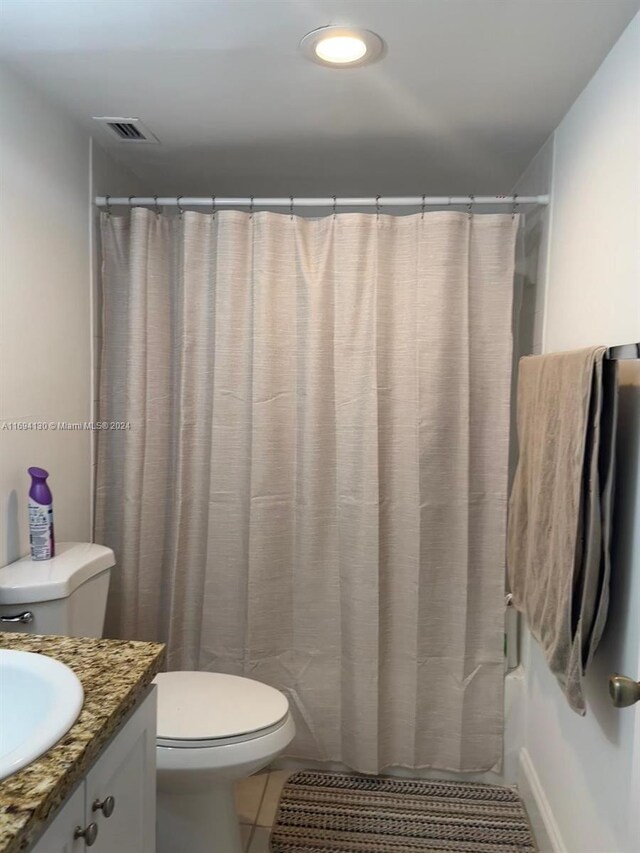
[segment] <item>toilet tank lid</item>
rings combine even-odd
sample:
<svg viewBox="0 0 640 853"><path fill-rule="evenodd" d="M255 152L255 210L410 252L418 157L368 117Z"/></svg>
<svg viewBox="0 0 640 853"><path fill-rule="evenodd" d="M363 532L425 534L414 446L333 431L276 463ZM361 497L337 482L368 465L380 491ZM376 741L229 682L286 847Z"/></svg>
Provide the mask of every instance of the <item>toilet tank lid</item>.
<svg viewBox="0 0 640 853"><path fill-rule="evenodd" d="M101 545L90 543L65 542L56 544L56 553L52 559L44 561L33 561L30 556L26 556L0 569L0 604L27 604L53 600L67 597L82 584L115 564L115 555L111 549Z"/></svg>

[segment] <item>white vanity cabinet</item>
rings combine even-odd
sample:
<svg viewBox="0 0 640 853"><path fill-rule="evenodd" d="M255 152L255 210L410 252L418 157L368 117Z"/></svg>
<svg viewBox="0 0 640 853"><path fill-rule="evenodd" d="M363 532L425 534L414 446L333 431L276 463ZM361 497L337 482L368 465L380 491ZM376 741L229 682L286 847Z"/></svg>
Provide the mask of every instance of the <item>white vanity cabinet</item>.
<svg viewBox="0 0 640 853"><path fill-rule="evenodd" d="M83 853L89 849L94 853L155 853L156 764L155 760L156 704L155 687L116 734L50 825L32 849L32 853Z"/></svg>
<svg viewBox="0 0 640 853"><path fill-rule="evenodd" d="M84 782L75 791L67 801L60 812L33 849L33 853L79 853L87 848L82 840L74 838L75 828L84 826L85 812L85 799Z"/></svg>

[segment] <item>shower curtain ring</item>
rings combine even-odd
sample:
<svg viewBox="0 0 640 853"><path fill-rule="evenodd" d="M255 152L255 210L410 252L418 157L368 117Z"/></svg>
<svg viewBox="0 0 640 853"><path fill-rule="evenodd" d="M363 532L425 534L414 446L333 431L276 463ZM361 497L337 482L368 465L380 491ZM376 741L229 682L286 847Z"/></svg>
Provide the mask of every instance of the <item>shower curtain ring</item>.
<svg viewBox="0 0 640 853"><path fill-rule="evenodd" d="M380 195L376 195L376 219L379 219L380 211Z"/></svg>
<svg viewBox="0 0 640 853"><path fill-rule="evenodd" d="M105 199L106 215L110 218L112 214L112 211L110 201L111 196L107 195Z"/></svg>
<svg viewBox="0 0 640 853"><path fill-rule="evenodd" d="M154 204L155 214L156 218L159 218L160 214L160 208L158 202L158 196L154 194Z"/></svg>
<svg viewBox="0 0 640 853"><path fill-rule="evenodd" d="M518 204L517 205L518 194L514 193L513 197L512 212L512 220L514 220L517 212Z"/></svg>
<svg viewBox="0 0 640 853"><path fill-rule="evenodd" d="M254 196L250 196L250 201L249 218L251 219L253 218L254 208Z"/></svg>
<svg viewBox="0 0 640 853"><path fill-rule="evenodd" d="M181 219L182 219L184 211L182 206L181 204L181 200L184 196L178 196L176 200L176 204L178 209L179 217Z"/></svg>
<svg viewBox="0 0 640 853"><path fill-rule="evenodd" d="M336 213L337 199L336 194L332 196L333 201L332 210L334 220L336 217Z"/></svg>
<svg viewBox="0 0 640 853"><path fill-rule="evenodd" d="M469 194L469 202L467 205L467 211L469 220L473 219L472 218L472 207L474 203L475 198L474 194Z"/></svg>
<svg viewBox="0 0 640 853"><path fill-rule="evenodd" d="M424 219L425 211L426 199L426 195L422 193L421 210L421 218Z"/></svg>
<svg viewBox="0 0 640 853"><path fill-rule="evenodd" d="M291 196L289 198L290 202L289 209L290 215L290 219L293 220L294 214L294 198L295 197Z"/></svg>
<svg viewBox="0 0 640 853"><path fill-rule="evenodd" d="M211 201L212 199L212 203L211 212L212 218L215 218L216 212L216 196L212 194Z"/></svg>
<svg viewBox="0 0 640 853"><path fill-rule="evenodd" d="M132 199L135 197L133 196L129 196L128 198L128 202L130 209L134 206L133 205Z"/></svg>

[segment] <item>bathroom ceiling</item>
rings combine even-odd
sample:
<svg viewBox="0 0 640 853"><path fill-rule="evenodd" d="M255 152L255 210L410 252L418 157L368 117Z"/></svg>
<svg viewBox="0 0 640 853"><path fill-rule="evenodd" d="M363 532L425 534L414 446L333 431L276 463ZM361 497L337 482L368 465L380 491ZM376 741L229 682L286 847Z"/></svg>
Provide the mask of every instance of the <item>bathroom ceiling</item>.
<svg viewBox="0 0 640 853"><path fill-rule="evenodd" d="M0 56L56 101L159 194L208 195L456 194L507 192L583 88L640 5L640 0L0 0ZM386 42L386 56L370 66L347 69L326 68L302 57L297 44L308 31L326 24L361 26L377 32ZM134 145L113 141L90 117L96 115L140 117L162 144Z"/></svg>

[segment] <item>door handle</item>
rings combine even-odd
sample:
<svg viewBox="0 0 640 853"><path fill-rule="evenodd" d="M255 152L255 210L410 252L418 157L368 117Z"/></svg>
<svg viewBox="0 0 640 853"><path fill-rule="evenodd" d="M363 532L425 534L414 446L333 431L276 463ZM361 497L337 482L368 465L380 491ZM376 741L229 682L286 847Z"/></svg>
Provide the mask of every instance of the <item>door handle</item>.
<svg viewBox="0 0 640 853"><path fill-rule="evenodd" d="M627 707L632 705L640 700L640 683L626 676L620 675L616 673L610 676L609 681L609 692L613 705L618 708Z"/></svg>

